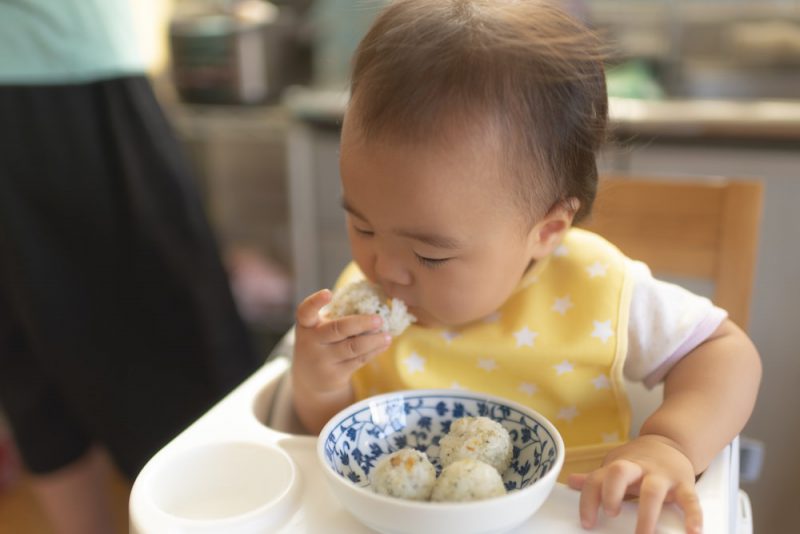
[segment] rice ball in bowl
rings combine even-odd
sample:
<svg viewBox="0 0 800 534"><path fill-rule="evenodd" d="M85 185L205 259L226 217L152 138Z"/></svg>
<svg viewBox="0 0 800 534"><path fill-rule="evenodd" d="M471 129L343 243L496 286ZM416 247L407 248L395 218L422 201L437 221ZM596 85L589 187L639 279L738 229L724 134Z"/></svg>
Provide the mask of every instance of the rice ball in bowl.
<svg viewBox="0 0 800 534"><path fill-rule="evenodd" d="M377 493L394 497L423 501L429 500L436 481L436 470L425 454L417 450L407 447L383 456L377 463L371 474L371 484Z"/></svg>
<svg viewBox="0 0 800 534"><path fill-rule="evenodd" d="M508 468L511 462L513 454L513 445L508 431L498 422L486 417L477 417L465 416L452 422L448 433L439 442L439 455L442 466L446 467L459 460L468 459L480 460L496 469L498 473L503 474Z"/></svg>
<svg viewBox="0 0 800 534"><path fill-rule="evenodd" d="M498 471L492 466L482 461L471 458L463 458L455 461L444 467L440 476L435 481L431 494L431 500L435 502L463 502L480 500L505 495L506 491L503 481Z"/></svg>
<svg viewBox="0 0 800 534"><path fill-rule="evenodd" d="M563 441L552 423L533 410L502 398L472 392L448 390L410 390L380 395L363 400L345 409L330 420L318 438L317 450L327 481L344 508L366 525L381 532L396 534L456 532L467 534L485 534L507 531L521 524L535 512L551 492L564 461ZM382 457L407 447L425 453L437 470L441 470L439 444L457 419L478 416L486 417L501 424L510 434L513 449L511 463L502 476L505 495L467 502L421 502L378 494L372 487L372 473Z"/></svg>

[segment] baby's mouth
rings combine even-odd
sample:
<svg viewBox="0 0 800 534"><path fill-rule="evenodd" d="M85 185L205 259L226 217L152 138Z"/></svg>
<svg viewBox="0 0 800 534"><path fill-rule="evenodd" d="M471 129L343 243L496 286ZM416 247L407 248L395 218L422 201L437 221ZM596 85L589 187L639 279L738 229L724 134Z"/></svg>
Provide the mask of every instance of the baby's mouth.
<svg viewBox="0 0 800 534"><path fill-rule="evenodd" d="M409 302L409 301L404 298L396 293L392 291L388 291L381 287L381 289L388 300L396 299L402 301L406 306L410 310L413 306Z"/></svg>
<svg viewBox="0 0 800 534"><path fill-rule="evenodd" d="M417 307L413 306L408 306L408 311L415 316L417 320L414 324L418 326L422 326L426 327L435 328L443 326L440 322L436 320L424 311Z"/></svg>

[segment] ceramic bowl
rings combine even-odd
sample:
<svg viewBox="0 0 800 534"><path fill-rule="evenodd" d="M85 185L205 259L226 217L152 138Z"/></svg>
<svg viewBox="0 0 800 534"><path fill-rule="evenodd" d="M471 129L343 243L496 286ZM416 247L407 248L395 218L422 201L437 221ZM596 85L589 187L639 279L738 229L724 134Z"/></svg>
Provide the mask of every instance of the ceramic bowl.
<svg viewBox="0 0 800 534"><path fill-rule="evenodd" d="M145 495L146 499L138 499L137 516L140 520L143 514L147 521L146 525L136 523L132 514L130 529L131 533L216 534L255 534L274 531L295 512L302 496L298 470L289 454L278 446L246 441L224 441L198 444L174 449L168 453L156 455L137 479L133 489L131 503L137 495Z"/></svg>
<svg viewBox="0 0 800 534"><path fill-rule="evenodd" d="M349 512L369 527L387 534L433 534L452 532L463 534L484 534L504 532L524 522L540 507L553 488L564 461L564 443L554 425L543 416L520 404L494 396L465 391L445 390L409 390L374 396L354 404L334 416L323 429L318 439L317 452L328 482L335 495ZM465 416L486 416L500 423L508 430L513 442L513 461L502 477L508 494L495 498L464 503L417 502L377 494L370 489L370 472L381 456L408 446L425 452L439 472L439 441L448 431L453 420Z"/></svg>

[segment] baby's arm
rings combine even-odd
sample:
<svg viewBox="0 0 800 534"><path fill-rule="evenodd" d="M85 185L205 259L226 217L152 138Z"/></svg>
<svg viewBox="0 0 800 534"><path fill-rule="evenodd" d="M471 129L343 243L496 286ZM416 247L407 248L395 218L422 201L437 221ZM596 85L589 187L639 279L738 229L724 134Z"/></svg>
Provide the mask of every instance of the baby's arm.
<svg viewBox="0 0 800 534"><path fill-rule="evenodd" d="M652 533L663 502L676 502L684 511L687 532L701 532L702 516L694 485L696 475L705 470L718 452L740 432L752 412L761 376L761 365L757 351L747 336L732 321L725 321L712 336L680 360L670 371L665 379L664 402L644 423L637 438L610 453L601 468L589 474L570 476L570 487L582 490L580 509L582 524L589 529L595 524L598 508L601 504L607 515L618 515L625 494L640 495L637 534Z"/></svg>
<svg viewBox="0 0 800 534"><path fill-rule="evenodd" d="M331 291L322 290L306 298L298 307L296 318L294 355L291 369L292 397L295 410L300 420L309 432L318 433L330 417L353 402L353 394L350 382L351 375L373 357L387 349L392 337L381 332L381 317L373 315L356 315L330 320L320 318L320 311L331 299Z"/></svg>

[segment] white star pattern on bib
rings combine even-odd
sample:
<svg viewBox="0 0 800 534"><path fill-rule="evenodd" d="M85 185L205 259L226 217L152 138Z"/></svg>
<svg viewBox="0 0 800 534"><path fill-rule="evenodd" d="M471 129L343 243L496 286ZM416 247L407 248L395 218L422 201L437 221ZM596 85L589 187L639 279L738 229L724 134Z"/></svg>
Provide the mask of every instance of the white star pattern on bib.
<svg viewBox="0 0 800 534"><path fill-rule="evenodd" d="M424 372L426 359L415 352L412 352L408 357L404 359L403 363L406 365L406 369L409 374L412 374L416 372Z"/></svg>
<svg viewBox="0 0 800 534"><path fill-rule="evenodd" d="M610 387L610 383L607 376L603 374L601 374L592 381L596 390L609 389Z"/></svg>
<svg viewBox="0 0 800 534"><path fill-rule="evenodd" d="M577 407L573 406L566 407L562 407L558 412L557 419L563 419L569 422L571 422L574 418L578 416L578 412Z"/></svg>
<svg viewBox="0 0 800 534"><path fill-rule="evenodd" d="M527 274L520 283L520 287L526 288L538 282L539 280L538 274Z"/></svg>
<svg viewBox="0 0 800 534"><path fill-rule="evenodd" d="M553 255L557 257L563 257L567 256L569 252L568 248L563 244L561 244L554 250Z"/></svg>
<svg viewBox="0 0 800 534"><path fill-rule="evenodd" d="M538 387L534 384L524 382L519 385L519 391L529 396L534 395L538 391Z"/></svg>
<svg viewBox="0 0 800 534"><path fill-rule="evenodd" d="M441 335L449 345L452 341L459 337L460 337L460 333L454 332L447 330L449 331L444 331Z"/></svg>
<svg viewBox="0 0 800 534"><path fill-rule="evenodd" d="M528 346L532 347L534 343L535 339L539 334L530 330L526 326L513 334L516 339L516 346L519 347L524 346Z"/></svg>
<svg viewBox="0 0 800 534"><path fill-rule="evenodd" d="M603 433L602 435L602 439L604 443L616 443L620 441L618 432L613 432L611 433Z"/></svg>
<svg viewBox="0 0 800 534"><path fill-rule="evenodd" d="M610 337L614 336L611 326L611 320L603 321L598 321L593 321L594 325L594 330L590 336L598 338L604 343L606 343Z"/></svg>
<svg viewBox="0 0 800 534"><path fill-rule="evenodd" d="M588 267L586 269L589 274L590 278L601 277L606 276L607 272L607 266L602 264L597 260L595 263Z"/></svg>
<svg viewBox="0 0 800 534"><path fill-rule="evenodd" d="M569 295L565 296L557 299L551 309L561 314L562 316L566 314L569 309L574 306Z"/></svg>
<svg viewBox="0 0 800 534"><path fill-rule="evenodd" d="M490 372L496 369L497 365L496 361L492 358L487 358L483 359L479 359L477 365L480 368L488 372Z"/></svg>
<svg viewBox="0 0 800 534"><path fill-rule="evenodd" d="M573 364L566 360L563 361L563 362L553 367L557 370L556 371L558 376L560 376L566 373L573 371Z"/></svg>

